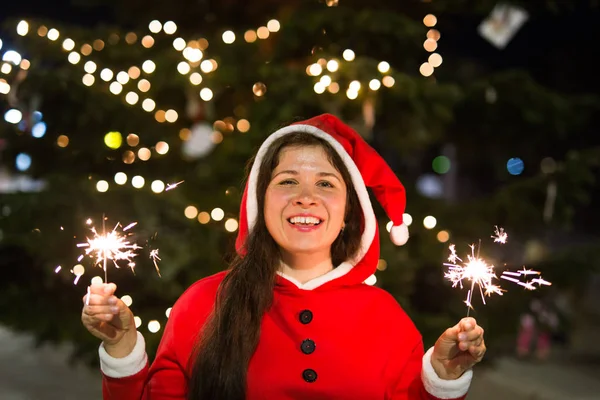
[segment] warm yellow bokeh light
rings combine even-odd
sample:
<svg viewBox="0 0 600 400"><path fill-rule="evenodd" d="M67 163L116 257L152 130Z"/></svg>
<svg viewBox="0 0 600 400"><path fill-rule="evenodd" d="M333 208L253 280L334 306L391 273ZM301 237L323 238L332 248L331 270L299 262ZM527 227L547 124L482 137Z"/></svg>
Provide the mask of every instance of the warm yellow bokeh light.
<svg viewBox="0 0 600 400"><path fill-rule="evenodd" d="M108 191L109 187L109 186L108 182L104 180L99 180L96 185L96 190L99 192L103 192L101 193Z"/></svg>
<svg viewBox="0 0 600 400"><path fill-rule="evenodd" d="M138 158L143 161L145 161L149 160L151 156L151 152L148 148L144 147L143 147L138 150Z"/></svg>
<svg viewBox="0 0 600 400"><path fill-rule="evenodd" d="M436 50L438 45L436 41L432 39L426 39L423 45L424 49L429 52L432 52Z"/></svg>
<svg viewBox="0 0 600 400"><path fill-rule="evenodd" d="M165 112L165 120L168 122L172 123L176 122L178 118L178 114L175 110L171 109L170 109Z"/></svg>
<svg viewBox="0 0 600 400"><path fill-rule="evenodd" d="M255 31L253 30L247 30L244 35L244 40L249 43L252 43L256 41L257 39L257 35Z"/></svg>
<svg viewBox="0 0 600 400"><path fill-rule="evenodd" d="M105 68L101 71L100 75L101 79L107 82L111 80L113 77L114 76L112 70L109 69L109 68Z"/></svg>
<svg viewBox="0 0 600 400"><path fill-rule="evenodd" d="M62 148L67 147L69 143L69 139L68 136L64 135L60 135L57 139L57 145Z"/></svg>
<svg viewBox="0 0 600 400"><path fill-rule="evenodd" d="M374 91L379 89L381 86L381 82L377 79L372 79L369 83L369 88Z"/></svg>
<svg viewBox="0 0 600 400"><path fill-rule="evenodd" d="M346 49L345 51L344 49L343 56L344 60L348 61L352 61L355 59L355 55L354 51L350 49Z"/></svg>
<svg viewBox="0 0 600 400"><path fill-rule="evenodd" d="M159 322L155 320L153 320L148 323L148 330L152 333L157 333L161 328L161 326Z"/></svg>
<svg viewBox="0 0 600 400"><path fill-rule="evenodd" d="M144 186L145 182L145 180L142 176L136 175L138 176L134 176L131 181L133 187L140 189Z"/></svg>
<svg viewBox="0 0 600 400"><path fill-rule="evenodd" d="M63 41L62 46L64 50L69 51L73 50L75 46L75 42L72 39L68 38Z"/></svg>
<svg viewBox="0 0 600 400"><path fill-rule="evenodd" d="M267 29L271 32L277 32L279 31L281 26L280 25L279 21L275 19L271 19L267 24Z"/></svg>
<svg viewBox="0 0 600 400"><path fill-rule="evenodd" d="M17 24L17 26L16 30L18 35L23 36L27 35L27 34L29 30L29 25L27 21L23 20Z"/></svg>
<svg viewBox="0 0 600 400"><path fill-rule="evenodd" d="M195 72L191 74L189 78L190 82L194 85L199 85L202 81L203 79L201 74L197 72Z"/></svg>
<svg viewBox="0 0 600 400"><path fill-rule="evenodd" d="M165 185L163 181L159 180L156 180L152 182L151 186L151 190L155 193L161 193L164 191L165 187Z"/></svg>
<svg viewBox="0 0 600 400"><path fill-rule="evenodd" d="M138 83L138 88L141 92L145 92L144 93L149 91L151 87L151 85L149 81L145 79L141 79Z"/></svg>
<svg viewBox="0 0 600 400"><path fill-rule="evenodd" d="M209 221L210 223L210 214L207 212L203 211L198 214L198 221L202 224L207 224Z"/></svg>
<svg viewBox="0 0 600 400"><path fill-rule="evenodd" d="M155 41L153 37L149 35L147 35L143 37L141 42L143 47L146 48L150 48L154 45Z"/></svg>
<svg viewBox="0 0 600 400"><path fill-rule="evenodd" d="M437 21L437 19L434 14L429 14L425 16L423 20L424 25L428 27L432 27L436 25Z"/></svg>
<svg viewBox="0 0 600 400"><path fill-rule="evenodd" d="M434 69L432 65L430 63L426 62L421 65L419 70L422 75L426 77L428 77L432 75L434 71Z"/></svg>
<svg viewBox="0 0 600 400"><path fill-rule="evenodd" d="M95 80L94 76L90 74L85 74L82 79L83 84L87 86L91 86L94 84Z"/></svg>
<svg viewBox="0 0 600 400"><path fill-rule="evenodd" d="M147 112L151 112L155 109L156 105L155 101L151 99L148 98L143 100L142 105L143 110Z"/></svg>
<svg viewBox="0 0 600 400"><path fill-rule="evenodd" d="M327 70L331 72L336 72L339 68L339 63L337 60L333 59L327 62Z"/></svg>
<svg viewBox="0 0 600 400"><path fill-rule="evenodd" d="M207 88L202 88L204 89L201 89L199 94L200 94L201 99L205 101L210 101L213 97L213 93L211 89Z"/></svg>
<svg viewBox="0 0 600 400"><path fill-rule="evenodd" d="M78 64L81 59L81 57L79 53L75 52L71 52L68 56L68 61L72 64Z"/></svg>
<svg viewBox="0 0 600 400"><path fill-rule="evenodd" d="M440 67L439 66L442 64L443 60L441 55L437 53L433 53L429 56L428 61L434 68Z"/></svg>
<svg viewBox="0 0 600 400"><path fill-rule="evenodd" d="M382 73L387 73L390 69L390 65L389 63L385 61L381 61L378 65L378 71Z"/></svg>
<svg viewBox="0 0 600 400"><path fill-rule="evenodd" d="M437 222L436 218L432 216L426 216L423 221L423 224L426 229L432 229L436 226Z"/></svg>
<svg viewBox="0 0 600 400"><path fill-rule="evenodd" d="M146 60L142 65L142 69L145 73L150 74L154 72L156 68L156 64L151 60Z"/></svg>
<svg viewBox="0 0 600 400"><path fill-rule="evenodd" d="M225 223L225 229L229 232L235 232L238 228L239 225L237 220L232 218L228 219L227 219Z"/></svg>
<svg viewBox="0 0 600 400"><path fill-rule="evenodd" d="M237 123L237 128L240 132L244 133L249 131L248 130L250 129L250 124L248 120L244 119L240 119Z"/></svg>
<svg viewBox="0 0 600 400"><path fill-rule="evenodd" d="M391 87L395 84L395 80L393 77L389 76L385 76L382 80L383 85L387 87Z"/></svg>
<svg viewBox="0 0 600 400"><path fill-rule="evenodd" d="M126 95L125 99L127 103L133 105L137 103L139 99L139 95L137 93L133 92L128 92Z"/></svg>
<svg viewBox="0 0 600 400"><path fill-rule="evenodd" d="M166 121L165 114L166 114L164 110L157 110L155 113L155 117L156 121L162 123Z"/></svg>
<svg viewBox="0 0 600 400"><path fill-rule="evenodd" d="M191 69L190 65L186 62L185 61L181 61L177 66L177 69L180 74L184 75L189 73Z"/></svg>
<svg viewBox="0 0 600 400"><path fill-rule="evenodd" d="M133 66L128 69L128 74L131 79L137 79L141 75L141 71L137 66Z"/></svg>
<svg viewBox="0 0 600 400"><path fill-rule="evenodd" d="M169 150L169 144L163 141L159 141L155 146L155 149L158 154L162 155L167 154Z"/></svg>
<svg viewBox="0 0 600 400"><path fill-rule="evenodd" d="M266 39L269 37L270 33L267 27L263 26L262 26L257 29L257 35L259 39Z"/></svg>
<svg viewBox="0 0 600 400"><path fill-rule="evenodd" d="M437 240L442 243L446 243L449 239L449 234L447 231L443 230L437 233Z"/></svg>
<svg viewBox="0 0 600 400"><path fill-rule="evenodd" d="M198 209L194 206L192 205L190 205L185 208L184 213L185 217L189 219L193 219L197 217L198 213Z"/></svg>
<svg viewBox="0 0 600 400"><path fill-rule="evenodd" d="M106 146L112 149L118 149L122 144L122 136L120 132L116 131L112 131L112 132L107 133L104 138L104 142Z"/></svg>
<svg viewBox="0 0 600 400"><path fill-rule="evenodd" d="M222 35L222 38L223 42L227 44L233 44L236 38L234 32L230 30L226 30Z"/></svg>
<svg viewBox="0 0 600 400"><path fill-rule="evenodd" d="M109 91L115 95L117 95L121 93L123 89L123 86L118 82L114 81L110 84L109 89Z"/></svg>
<svg viewBox="0 0 600 400"><path fill-rule="evenodd" d="M128 177L127 176L124 172L117 172L114 177L114 180L116 184L120 185L124 185L127 181Z"/></svg>
<svg viewBox="0 0 600 400"><path fill-rule="evenodd" d="M214 208L211 212L211 218L216 221L221 221L224 217L225 213L224 212L221 208Z"/></svg>
<svg viewBox="0 0 600 400"><path fill-rule="evenodd" d="M139 143L139 136L133 133L131 133L127 135L126 140L127 144L132 147L134 147L138 145Z"/></svg>
<svg viewBox="0 0 600 400"><path fill-rule="evenodd" d="M97 66L96 63L90 60L91 61L87 61L84 65L84 71L90 74L92 74L97 70Z"/></svg>
<svg viewBox="0 0 600 400"><path fill-rule="evenodd" d="M129 82L130 78L127 72L123 71L120 71L116 76L116 80L123 85L124 85Z"/></svg>
<svg viewBox="0 0 600 400"><path fill-rule="evenodd" d="M182 51L186 47L186 43L184 39L179 37L175 39L174 38L173 45L174 49L178 51Z"/></svg>

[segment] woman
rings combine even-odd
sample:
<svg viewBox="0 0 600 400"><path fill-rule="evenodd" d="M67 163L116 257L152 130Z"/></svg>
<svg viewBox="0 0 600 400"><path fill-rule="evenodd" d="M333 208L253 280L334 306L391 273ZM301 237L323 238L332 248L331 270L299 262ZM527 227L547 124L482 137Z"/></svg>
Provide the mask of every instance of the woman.
<svg viewBox="0 0 600 400"><path fill-rule="evenodd" d="M371 188L393 222L392 239L399 246L408 240L408 231L402 220L405 204L404 189L387 164L352 130L332 115L324 115L280 129L266 139L256 155L242 200L236 259L229 270L198 281L187 290L174 305L152 366L148 365L143 336L135 330L132 313L114 294L115 284L92 286L89 304L83 306L82 321L88 330L103 341L100 351L104 399L126 399L278 399L429 399L465 398L472 375L471 367L482 358L485 351L483 331L470 317L446 331L424 356L421 335L391 295L380 289L362 283L375 272L379 256L378 229L366 186Z"/></svg>

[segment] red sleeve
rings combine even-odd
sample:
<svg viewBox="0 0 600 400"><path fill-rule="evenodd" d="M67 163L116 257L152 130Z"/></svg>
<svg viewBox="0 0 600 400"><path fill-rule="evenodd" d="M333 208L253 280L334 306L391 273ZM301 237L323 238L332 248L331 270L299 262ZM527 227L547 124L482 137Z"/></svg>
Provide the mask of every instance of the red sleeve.
<svg viewBox="0 0 600 400"><path fill-rule="evenodd" d="M119 378L113 378L103 374L103 400L182 400L186 399L187 381L185 373L185 366L182 366L176 354L178 348L175 332L178 326L181 305L176 304L173 308L157 351L156 357L151 366L147 365L141 370L133 375Z"/></svg>
<svg viewBox="0 0 600 400"><path fill-rule="evenodd" d="M388 373L392 382L389 394L387 398L391 400L436 400L449 399L462 400L466 398L466 394L459 397L437 397L427 391L425 388L422 377L422 371L424 353L422 340L420 338L417 343L403 358L402 354L398 354L392 359L388 368Z"/></svg>

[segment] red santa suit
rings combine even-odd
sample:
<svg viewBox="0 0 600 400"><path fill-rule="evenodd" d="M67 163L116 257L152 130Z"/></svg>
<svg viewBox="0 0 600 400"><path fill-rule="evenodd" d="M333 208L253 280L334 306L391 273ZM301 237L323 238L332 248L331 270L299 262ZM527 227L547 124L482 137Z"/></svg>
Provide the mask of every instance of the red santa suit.
<svg viewBox="0 0 600 400"><path fill-rule="evenodd" d="M240 214L240 226L236 247L240 250L257 217L257 195L256 190L259 167L272 142L283 135L298 131L308 132L329 142L341 157L349 171L362 208L364 225L358 254L327 273L303 284L281 273L277 277L272 306L263 318L259 343L248 367L247 384L247 399L299 400L304 399L383 400L408 400L461 399L465 397L472 377L470 369L457 380L441 380L431 366L431 349L424 355L421 335L395 299L382 289L365 284L365 280L375 273L379 257L379 239L377 223L366 187L370 187L394 224L391 230L392 240L399 245L408 240L408 231L402 220L405 204L405 193L401 183L380 156L355 132L334 116L325 114L281 129L269 136L259 150L243 196ZM104 400L185 400L189 366L189 359L201 328L212 310L217 289L226 271L197 281L181 296L173 307L154 361L149 366L143 336L139 333L134 351L125 358L113 358L100 346Z"/></svg>

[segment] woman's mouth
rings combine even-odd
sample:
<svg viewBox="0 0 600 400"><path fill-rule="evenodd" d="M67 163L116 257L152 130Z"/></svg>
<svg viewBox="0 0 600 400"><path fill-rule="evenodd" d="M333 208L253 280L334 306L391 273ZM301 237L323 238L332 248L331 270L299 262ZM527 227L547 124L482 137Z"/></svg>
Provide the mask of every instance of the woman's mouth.
<svg viewBox="0 0 600 400"><path fill-rule="evenodd" d="M314 227L319 225L324 221L321 219L316 217L310 216L296 216L294 217L288 218L287 221L291 224L298 227Z"/></svg>

